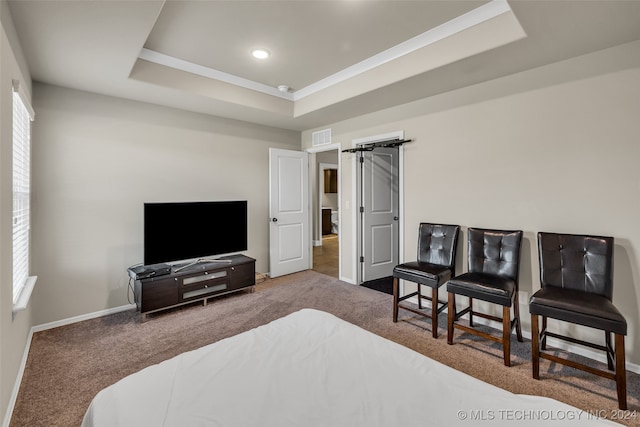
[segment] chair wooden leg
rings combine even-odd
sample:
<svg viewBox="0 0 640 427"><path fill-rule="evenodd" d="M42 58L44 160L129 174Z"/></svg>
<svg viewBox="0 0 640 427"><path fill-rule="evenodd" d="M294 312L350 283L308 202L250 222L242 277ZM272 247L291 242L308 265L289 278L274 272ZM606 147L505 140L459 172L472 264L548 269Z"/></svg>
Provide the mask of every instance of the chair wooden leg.
<svg viewBox="0 0 640 427"><path fill-rule="evenodd" d="M519 310L519 301L518 292L515 292L514 301L513 303L514 307L514 318L516 322L516 333L517 339L519 342L523 342L523 340L521 328L521 322Z"/></svg>
<svg viewBox="0 0 640 427"><path fill-rule="evenodd" d="M431 310L432 332L432 337L437 339L438 335L438 287L434 287L432 290L432 306Z"/></svg>
<svg viewBox="0 0 640 427"><path fill-rule="evenodd" d="M447 336L447 343L451 345L453 343L454 325L454 321L456 316L455 297L454 293L448 292L448 313Z"/></svg>
<svg viewBox="0 0 640 427"><path fill-rule="evenodd" d="M546 316L542 316L542 332L545 333L547 329L547 318ZM546 341L546 335L547 334L543 335L540 348L543 350L547 350Z"/></svg>
<svg viewBox="0 0 640 427"><path fill-rule="evenodd" d="M611 371L615 370L614 369L614 359L613 361L614 351L612 354L611 339L611 334L609 331L605 331L605 343L607 360L608 368Z"/></svg>
<svg viewBox="0 0 640 427"><path fill-rule="evenodd" d="M626 373L624 339L624 335L615 334L615 354L616 356L615 371L617 392L619 408L621 410L627 410Z"/></svg>
<svg viewBox="0 0 640 427"><path fill-rule="evenodd" d="M469 326L472 327L474 326L473 321L473 299L471 298L469 298Z"/></svg>
<svg viewBox="0 0 640 427"><path fill-rule="evenodd" d="M510 344L511 326L510 311L510 307L506 306L503 306L503 332L502 339L504 358L504 365L510 368Z"/></svg>
<svg viewBox="0 0 640 427"><path fill-rule="evenodd" d="M538 320L538 316L531 314L531 328L532 350L532 374L534 379L539 379L539 349L540 351L539 342L539 335Z"/></svg>
<svg viewBox="0 0 640 427"><path fill-rule="evenodd" d="M399 282L397 277L394 277L393 280L393 322L397 322L398 317L399 291L399 286L398 282Z"/></svg>
<svg viewBox="0 0 640 427"><path fill-rule="evenodd" d="M421 285L418 283L416 283L417 287L417 293L418 305L418 309L422 309L422 302L421 289Z"/></svg>

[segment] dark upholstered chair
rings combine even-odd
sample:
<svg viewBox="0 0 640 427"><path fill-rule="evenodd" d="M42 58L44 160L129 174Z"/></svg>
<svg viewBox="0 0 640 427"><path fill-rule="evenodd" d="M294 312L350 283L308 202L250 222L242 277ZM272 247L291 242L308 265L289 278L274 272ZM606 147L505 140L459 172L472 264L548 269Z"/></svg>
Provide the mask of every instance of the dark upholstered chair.
<svg viewBox="0 0 640 427"><path fill-rule="evenodd" d="M419 227L417 261L405 263L396 266L393 271L393 321L397 323L398 315L398 309L404 309L428 317L422 310L422 299L430 300L432 305L431 313L432 329L432 336L437 339L438 319L438 314L443 311L447 302L438 300L438 288L454 275L457 240L459 232L459 226L421 223ZM399 278L417 283L417 291L399 298ZM400 302L414 296L418 297L418 309L400 305ZM432 287L431 296L421 295L421 285Z"/></svg>
<svg viewBox="0 0 640 427"><path fill-rule="evenodd" d="M518 299L518 279L522 231L505 231L468 228L468 272L453 278L447 283L448 299L448 344L453 344L454 329L458 329L501 343L503 348L505 366L510 366L510 338L511 332L515 326L518 341L523 341L521 330ZM495 321L502 322L502 336L498 337L473 328L473 315ZM503 306L502 318L473 310L473 298ZM466 296L469 300L469 306L458 313L455 299L456 295ZM469 313L469 326L458 323L459 318ZM512 321L510 312L513 305L514 314Z"/></svg>
<svg viewBox="0 0 640 427"><path fill-rule="evenodd" d="M539 380L539 362L541 358L575 368L616 381L619 409L627 410L624 338L627 332L627 321L612 303L613 279L613 254L614 238L608 237L547 233L540 232L538 236L538 251L539 255L541 288L531 296L529 306L531 316L533 377ZM546 340L547 336L598 349L606 352L609 371L601 370L559 357L546 351ZM547 317L605 331L605 342L604 346L547 331ZM611 333L615 334L615 352L611 345ZM542 329L539 329L538 317L542 315Z"/></svg>

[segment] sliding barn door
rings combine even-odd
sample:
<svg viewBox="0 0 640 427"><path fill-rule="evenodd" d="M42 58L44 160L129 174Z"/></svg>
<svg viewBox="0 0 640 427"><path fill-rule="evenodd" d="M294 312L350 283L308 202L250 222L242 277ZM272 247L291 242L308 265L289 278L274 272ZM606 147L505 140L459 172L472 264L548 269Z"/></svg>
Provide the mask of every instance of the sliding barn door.
<svg viewBox="0 0 640 427"><path fill-rule="evenodd" d="M360 258L361 272L360 283L385 277L392 276L393 268L398 264L399 254L399 156L397 148L386 148L380 147L370 151L361 152L360 171L360 194L361 238Z"/></svg>

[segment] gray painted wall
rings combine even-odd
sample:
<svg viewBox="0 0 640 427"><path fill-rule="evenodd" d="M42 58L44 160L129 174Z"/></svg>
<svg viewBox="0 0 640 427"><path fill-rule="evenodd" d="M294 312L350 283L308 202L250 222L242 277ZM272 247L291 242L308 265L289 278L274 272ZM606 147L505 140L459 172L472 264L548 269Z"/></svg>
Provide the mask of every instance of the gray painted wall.
<svg viewBox="0 0 640 427"><path fill-rule="evenodd" d="M33 134L33 185L34 189L33 246L33 272L40 277L34 293L35 318L38 324L67 318L127 304L127 267L143 262L143 203L170 201L249 200L249 247L246 254L257 259L256 270L265 273L268 267L268 151L270 147L300 150L300 132L287 131L47 85L37 84L34 88L34 104L38 115Z"/></svg>
<svg viewBox="0 0 640 427"><path fill-rule="evenodd" d="M422 221L461 224L465 229L470 226L521 230L525 232L520 280L521 308L525 330L529 328L528 296L539 288L536 232L541 231L610 235L616 238L614 302L626 317L629 327L627 342L627 360L640 365L640 239L640 143L640 41L554 64L331 125L333 142L339 142L343 149L352 146L352 139L404 130L406 137L415 140L404 147L404 252L406 262L416 258L418 224ZM342 154L342 175L341 270L345 280L355 280L355 194L353 190L355 154ZM466 238L466 233L458 255L457 271L466 271ZM568 332L584 338L592 335L587 329L571 328ZM303 148L311 147L311 130L303 132ZM446 291L441 289L441 297L446 299Z"/></svg>

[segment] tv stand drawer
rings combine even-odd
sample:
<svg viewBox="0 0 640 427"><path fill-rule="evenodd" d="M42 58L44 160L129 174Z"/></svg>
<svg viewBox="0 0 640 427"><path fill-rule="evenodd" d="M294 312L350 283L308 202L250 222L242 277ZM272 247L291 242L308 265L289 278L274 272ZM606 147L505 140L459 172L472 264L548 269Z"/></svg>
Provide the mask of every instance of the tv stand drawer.
<svg viewBox="0 0 640 427"><path fill-rule="evenodd" d="M217 271L211 273L207 272L201 275L190 277L184 278L182 281L182 285L185 286L191 285L191 284L214 280L214 279L223 278L227 276L227 270Z"/></svg>
<svg viewBox="0 0 640 427"><path fill-rule="evenodd" d="M210 285L206 284L199 287L192 287L183 289L182 294L182 301L187 301L193 299L201 298L205 296L228 290L228 286L226 282Z"/></svg>

